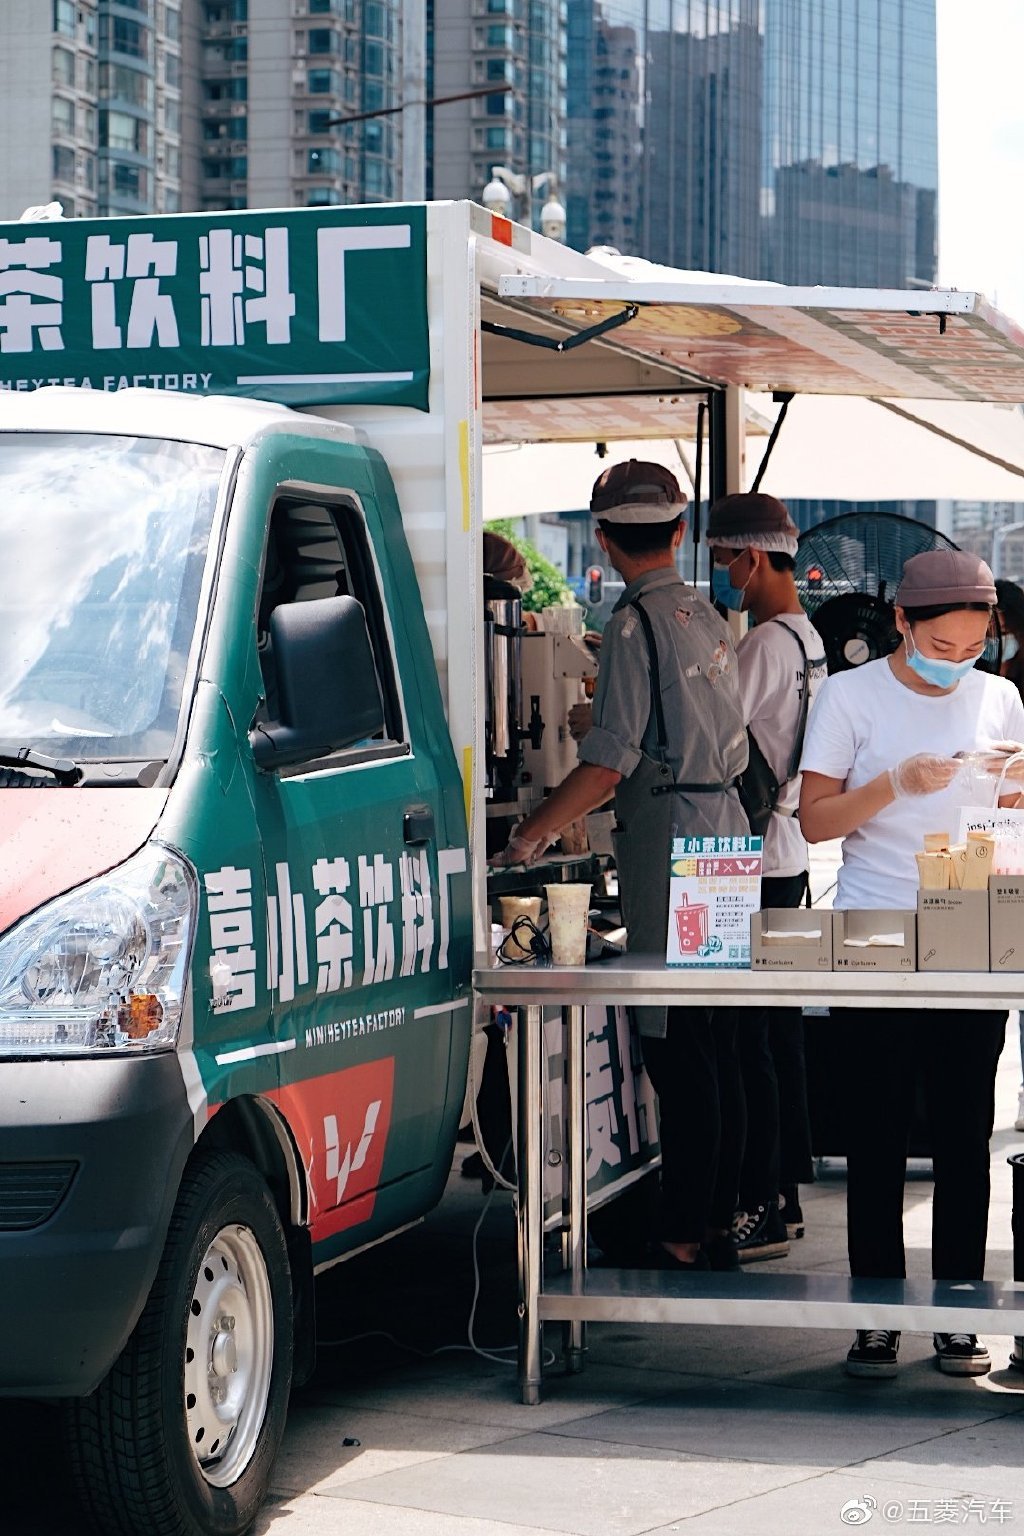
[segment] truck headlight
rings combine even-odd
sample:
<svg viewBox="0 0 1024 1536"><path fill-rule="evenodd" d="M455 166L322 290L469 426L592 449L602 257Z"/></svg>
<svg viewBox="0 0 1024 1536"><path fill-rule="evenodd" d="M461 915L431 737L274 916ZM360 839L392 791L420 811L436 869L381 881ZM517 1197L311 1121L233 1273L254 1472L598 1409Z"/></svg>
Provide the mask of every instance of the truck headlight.
<svg viewBox="0 0 1024 1536"><path fill-rule="evenodd" d="M117 1049L150 1051L174 1046L185 994L197 902L195 878L182 857L156 844L150 844L118 868L48 903L0 937L0 1056L101 1052Z"/></svg>

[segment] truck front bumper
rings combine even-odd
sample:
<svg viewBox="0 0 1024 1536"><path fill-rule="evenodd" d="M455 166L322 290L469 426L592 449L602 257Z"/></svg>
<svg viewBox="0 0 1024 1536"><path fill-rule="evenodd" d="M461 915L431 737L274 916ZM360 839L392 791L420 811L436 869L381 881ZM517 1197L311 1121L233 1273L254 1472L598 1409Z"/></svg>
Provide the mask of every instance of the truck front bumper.
<svg viewBox="0 0 1024 1536"><path fill-rule="evenodd" d="M87 1395L104 1378L130 1335L147 1298L162 1251L182 1169L194 1143L193 1122L177 1057L170 1052L150 1057L0 1062L0 1397L62 1397Z"/></svg>

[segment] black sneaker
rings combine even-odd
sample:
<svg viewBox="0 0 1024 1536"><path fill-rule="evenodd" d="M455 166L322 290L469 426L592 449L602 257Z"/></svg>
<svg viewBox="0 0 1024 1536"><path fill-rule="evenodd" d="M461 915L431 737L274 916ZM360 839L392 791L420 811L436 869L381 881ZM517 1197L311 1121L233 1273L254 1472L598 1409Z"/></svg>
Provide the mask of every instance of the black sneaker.
<svg viewBox="0 0 1024 1536"><path fill-rule="evenodd" d="M962 1376L984 1375L991 1370L990 1353L974 1334L962 1333L933 1333L933 1343L939 1369L947 1374Z"/></svg>
<svg viewBox="0 0 1024 1536"><path fill-rule="evenodd" d="M797 1186L794 1184L780 1188L780 1201L779 1208L782 1219L785 1224L788 1238L792 1240L804 1238L805 1232L804 1217L799 1202Z"/></svg>
<svg viewBox="0 0 1024 1536"><path fill-rule="evenodd" d="M899 1331L867 1330L858 1330L855 1341L846 1358L846 1372L854 1377L882 1379L895 1377L898 1372L898 1352L900 1337Z"/></svg>
<svg viewBox="0 0 1024 1536"><path fill-rule="evenodd" d="M785 1256L789 1251L786 1228L775 1202L759 1206L750 1212L738 1212L734 1221L732 1234L735 1241L738 1259L741 1264Z"/></svg>
<svg viewBox="0 0 1024 1536"><path fill-rule="evenodd" d="M715 1234L706 1239L703 1248L711 1270L719 1272L733 1272L739 1270L740 1264L735 1237L732 1232Z"/></svg>

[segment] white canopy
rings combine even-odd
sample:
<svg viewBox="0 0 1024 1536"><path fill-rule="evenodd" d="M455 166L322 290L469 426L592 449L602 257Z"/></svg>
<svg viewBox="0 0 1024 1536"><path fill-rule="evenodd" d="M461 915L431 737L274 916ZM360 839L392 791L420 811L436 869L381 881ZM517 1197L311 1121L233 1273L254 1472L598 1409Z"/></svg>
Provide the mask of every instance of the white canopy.
<svg viewBox="0 0 1024 1536"><path fill-rule="evenodd" d="M783 499L836 499L863 502L902 500L1024 501L1024 413L1017 407L957 402L915 401L884 402L866 399L797 395L791 403L761 487ZM588 506L591 483L604 466L633 457L650 459L669 466L692 495L688 471L673 440L608 442L606 459L597 458L593 443L498 445L484 448L484 515L487 520L577 509ZM751 485L767 442L763 436L747 437L746 485ZM758 415L772 419L780 409L768 397L753 395L748 400ZM694 465L694 443L681 444L689 466Z"/></svg>

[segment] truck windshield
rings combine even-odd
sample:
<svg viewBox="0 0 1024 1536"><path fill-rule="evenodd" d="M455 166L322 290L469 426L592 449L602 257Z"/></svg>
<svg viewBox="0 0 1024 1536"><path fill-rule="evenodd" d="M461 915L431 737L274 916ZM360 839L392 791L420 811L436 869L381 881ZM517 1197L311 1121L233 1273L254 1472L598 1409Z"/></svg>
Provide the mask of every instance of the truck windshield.
<svg viewBox="0 0 1024 1536"><path fill-rule="evenodd" d="M0 433L0 753L29 746L78 761L123 759L152 761L168 758L176 731L224 455L221 449L174 441L80 434Z"/></svg>

